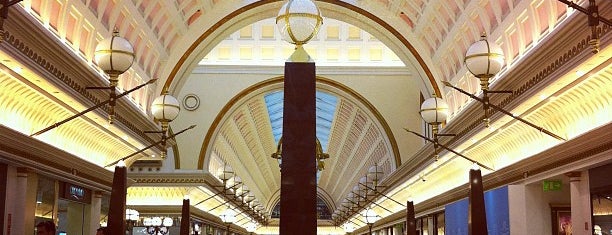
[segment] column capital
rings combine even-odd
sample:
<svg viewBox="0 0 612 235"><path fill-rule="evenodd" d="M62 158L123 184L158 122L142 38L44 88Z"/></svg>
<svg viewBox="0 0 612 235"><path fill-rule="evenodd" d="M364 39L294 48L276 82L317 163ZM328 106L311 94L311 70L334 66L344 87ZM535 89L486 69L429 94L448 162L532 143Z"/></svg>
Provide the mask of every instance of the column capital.
<svg viewBox="0 0 612 235"><path fill-rule="evenodd" d="M17 177L26 177L26 178L28 177L28 173L32 172L33 171L28 168L24 167L17 167Z"/></svg>
<svg viewBox="0 0 612 235"><path fill-rule="evenodd" d="M569 172L565 173L565 176L572 178L577 178L581 177L581 172L575 171L571 172Z"/></svg>

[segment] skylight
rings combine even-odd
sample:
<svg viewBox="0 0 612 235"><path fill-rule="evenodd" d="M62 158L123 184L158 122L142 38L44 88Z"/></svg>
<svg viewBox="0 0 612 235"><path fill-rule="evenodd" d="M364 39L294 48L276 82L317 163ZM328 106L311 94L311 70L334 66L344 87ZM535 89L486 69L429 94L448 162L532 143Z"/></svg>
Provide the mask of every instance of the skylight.
<svg viewBox="0 0 612 235"><path fill-rule="evenodd" d="M320 141L323 151L326 152L328 144L330 131L337 103L337 97L328 93L320 91L316 91L316 136ZM265 95L264 97L270 119L273 136L277 144L282 135L283 113L283 101L284 91L275 91Z"/></svg>

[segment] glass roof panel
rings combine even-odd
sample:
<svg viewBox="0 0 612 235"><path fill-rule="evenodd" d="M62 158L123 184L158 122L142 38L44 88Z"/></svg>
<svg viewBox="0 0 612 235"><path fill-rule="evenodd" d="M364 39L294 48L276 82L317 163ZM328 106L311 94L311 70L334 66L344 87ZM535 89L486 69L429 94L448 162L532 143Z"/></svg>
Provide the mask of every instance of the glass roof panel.
<svg viewBox="0 0 612 235"><path fill-rule="evenodd" d="M325 153L327 150L329 135L336 108L338 98L332 94L320 91L316 91L316 135L320 142L323 150ZM264 96L269 116L275 142L278 143L278 142L282 135L283 113L283 109L284 91L275 91L269 93Z"/></svg>

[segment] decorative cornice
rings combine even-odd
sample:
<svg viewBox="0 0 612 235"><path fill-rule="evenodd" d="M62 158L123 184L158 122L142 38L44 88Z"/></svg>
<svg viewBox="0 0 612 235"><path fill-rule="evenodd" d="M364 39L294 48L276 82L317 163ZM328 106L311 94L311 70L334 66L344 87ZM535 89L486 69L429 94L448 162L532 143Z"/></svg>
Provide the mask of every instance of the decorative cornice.
<svg viewBox="0 0 612 235"><path fill-rule="evenodd" d="M211 176L203 171L191 171L182 173L180 172L168 173L164 173L161 175L158 173L130 173L129 178L135 181L135 186L150 186L147 184L153 184L156 186L200 186L214 184L219 184L221 183L212 180Z"/></svg>
<svg viewBox="0 0 612 235"><path fill-rule="evenodd" d="M553 83L561 76L566 73L571 69L570 65L574 66L579 63L584 61L592 54L588 43L591 38L590 29L583 27L575 27L569 25L556 32L554 36L539 46L538 50L533 52L534 56L528 57L519 64L514 66L515 69L510 72L496 84L492 86L491 90L510 90L514 93L507 95L500 95L491 97L491 103L496 105L506 110L510 110L533 95L538 90ZM466 140L474 130L483 125L482 121L485 117L480 105L478 102L474 102L463 111L463 115L452 122L444 128L444 132L457 134L456 136L450 139L444 144L448 146L453 146ZM608 46L612 40L609 36L610 28L604 25L600 30L601 34L601 48ZM490 114L491 123L504 116L495 109L490 109ZM558 50L558 48L569 48L564 52ZM525 83L523 78L531 76ZM575 35L587 35L583 37L578 37ZM498 97L505 97L503 100ZM567 35L572 35L570 39ZM548 63L545 67L542 65Z"/></svg>
<svg viewBox="0 0 612 235"><path fill-rule="evenodd" d="M135 180L136 184L150 184L161 185L159 184L166 185L186 185L184 184L202 185L206 183L205 179L200 179L184 177L185 178L169 178L163 177L157 176L159 177L147 178L133 178L131 179Z"/></svg>
<svg viewBox="0 0 612 235"><path fill-rule="evenodd" d="M511 71L498 83L493 85L495 90L514 90L513 94L507 96L499 95L505 97L498 105L506 110L511 109L527 99L536 92L535 90L552 83L561 75L559 70L567 70L564 66L578 63L585 60L591 54L589 45L590 33L585 27L575 27L569 25L554 34L558 35L541 44L533 54L540 55L526 58ZM452 122L444 128L444 132L457 134L456 137L448 138L443 144L450 147L456 146L465 141L480 127L484 125L481 121L484 117L481 105L477 102L473 102ZM390 186L387 188L393 188L416 174L422 168L425 163L432 161L430 156L433 152L433 144L428 143L415 154L409 161L404 163L382 183ZM611 28L604 25L601 29L601 48L605 48L612 40L609 33ZM491 120L493 121L502 117L501 113L491 109L492 113ZM572 35L572 41L568 41L561 35ZM565 52L559 51L558 48L568 48ZM520 78L531 76L526 82ZM492 103L497 103L499 99L492 98ZM549 62L547 66L540 66L544 62ZM581 38L574 35L587 35ZM529 67L526 71L520 67Z"/></svg>
<svg viewBox="0 0 612 235"><path fill-rule="evenodd" d="M372 75L395 76L409 76L413 74L410 69L406 67L391 67L369 66L317 66L317 75L324 77L328 75L350 75L354 74L361 75ZM274 76L282 76L284 72L284 66L281 65L277 66L251 65L199 65L193 69L192 74L260 74ZM405 80L405 77L400 78Z"/></svg>
<svg viewBox="0 0 612 235"><path fill-rule="evenodd" d="M84 83L88 86L103 86L107 85L93 69L88 67L71 52L61 46L59 41L53 40L53 36L45 34L46 30L37 26L22 10L11 9L12 16L5 23L7 30L5 34L6 41L1 44L5 51L17 59L22 60L43 77L53 84L57 84L87 107L95 105L107 99L108 94L90 91L85 88ZM142 130L156 130L160 128L145 115L138 111L134 105L124 99L117 99L115 120L118 125L128 130L144 144L155 142L149 135L145 134ZM99 108L108 114L109 110L106 105Z"/></svg>
<svg viewBox="0 0 612 235"><path fill-rule="evenodd" d="M493 102L506 109L510 110L534 95L537 91L554 82L578 64L582 63L592 56L588 42L590 38L590 33L586 27L575 27L575 25L583 22L570 22L546 41L541 43L531 56L527 57L495 85L495 90L514 90L514 94L506 96L500 95ZM612 125L608 124L591 131L566 142L502 169L485 176L483 184L486 190L518 182L529 176L544 173L554 169L558 169L578 161L591 159L589 157L612 150L612 137L608 132L612 131ZM456 146L468 139L482 125L483 112L479 103L473 102L451 123L443 130L448 133L457 133L457 136L442 144L449 146ZM431 155L433 151L432 144L427 144L381 183L388 186L387 191L392 190L421 171L427 163L432 162ZM416 213L421 213L431 210L466 197L469 189L467 183L441 195L434 197L415 206ZM610 27L602 26L600 30L602 48L606 48L612 40L610 36ZM390 216L383 221L401 220L405 215L405 211L400 211ZM494 120L501 118L501 112L496 114ZM532 77L528 80L520 79L525 77ZM564 52L558 48L567 48ZM576 35L585 35L577 38Z"/></svg>
<svg viewBox="0 0 612 235"><path fill-rule="evenodd" d="M5 162L19 167L23 169L27 169L40 174L49 175L57 179L81 185L94 190L110 192L112 184L113 173L99 166L70 154L62 150L38 140L22 134L0 124L0 162Z"/></svg>

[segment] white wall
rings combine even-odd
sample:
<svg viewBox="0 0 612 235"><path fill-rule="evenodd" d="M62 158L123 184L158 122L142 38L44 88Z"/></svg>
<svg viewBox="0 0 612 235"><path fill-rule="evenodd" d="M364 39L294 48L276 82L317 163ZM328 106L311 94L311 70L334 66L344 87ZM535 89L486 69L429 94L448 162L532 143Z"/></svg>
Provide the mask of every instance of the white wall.
<svg viewBox="0 0 612 235"><path fill-rule="evenodd" d="M526 185L509 185L509 208L511 235L542 234L551 234L552 230L551 205L570 205L570 190L568 184L563 184L561 191L552 191L544 192L541 183Z"/></svg>

